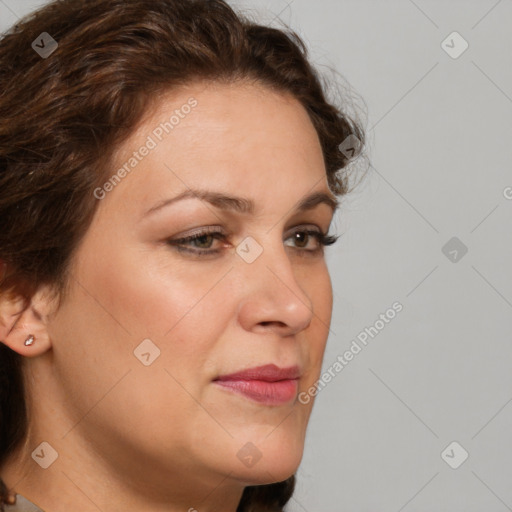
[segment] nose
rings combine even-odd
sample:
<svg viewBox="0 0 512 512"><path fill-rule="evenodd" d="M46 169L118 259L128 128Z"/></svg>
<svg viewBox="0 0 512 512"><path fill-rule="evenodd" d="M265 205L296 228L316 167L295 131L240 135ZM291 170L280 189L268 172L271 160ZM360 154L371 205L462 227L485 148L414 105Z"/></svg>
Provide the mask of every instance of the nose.
<svg viewBox="0 0 512 512"><path fill-rule="evenodd" d="M243 328L249 331L262 330L270 330L282 336L289 336L294 335L309 327L314 314L312 301L297 282L293 266L281 242L280 248L265 248L262 254L253 262L249 264L244 261L240 260L241 271L240 276L240 290L243 290L238 309L238 319Z"/></svg>

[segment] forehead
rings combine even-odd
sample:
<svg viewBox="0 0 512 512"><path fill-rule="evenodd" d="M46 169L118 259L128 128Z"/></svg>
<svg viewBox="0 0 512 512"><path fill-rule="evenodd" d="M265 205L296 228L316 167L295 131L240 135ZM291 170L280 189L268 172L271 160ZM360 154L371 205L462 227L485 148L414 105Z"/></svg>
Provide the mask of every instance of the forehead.
<svg viewBox="0 0 512 512"><path fill-rule="evenodd" d="M305 109L295 98L269 89L265 86L245 83L194 83L170 92L156 99L138 127L116 152L112 173L124 168L122 182L111 195L121 195L144 202L162 199L171 193L180 193L188 188L213 186L217 189L250 195L256 198L268 197L271 189L288 189L291 194L296 188L298 197L326 181L324 160L318 136Z"/></svg>

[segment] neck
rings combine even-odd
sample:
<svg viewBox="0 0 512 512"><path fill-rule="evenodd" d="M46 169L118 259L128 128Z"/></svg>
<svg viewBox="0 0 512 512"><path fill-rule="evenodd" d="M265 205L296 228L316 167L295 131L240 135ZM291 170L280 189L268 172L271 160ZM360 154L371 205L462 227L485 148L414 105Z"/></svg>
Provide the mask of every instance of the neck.
<svg viewBox="0 0 512 512"><path fill-rule="evenodd" d="M45 512L67 512L71 510L79 510L83 512L97 512L101 510L132 512L211 512L222 510L226 512L236 512L245 485L219 474L216 479L201 475L196 471L185 472L181 470L169 473L167 477L160 477L157 481L135 480L134 476L125 474L119 475L114 473L110 467L92 463L90 452L76 452L64 443L51 442L58 453L58 457L52 465L44 470L35 463L30 453L17 453L12 455L0 469L0 476L11 494L20 494L38 506ZM44 448L35 451L35 456L44 452ZM33 441L29 446L38 446ZM136 461L132 466L139 466Z"/></svg>

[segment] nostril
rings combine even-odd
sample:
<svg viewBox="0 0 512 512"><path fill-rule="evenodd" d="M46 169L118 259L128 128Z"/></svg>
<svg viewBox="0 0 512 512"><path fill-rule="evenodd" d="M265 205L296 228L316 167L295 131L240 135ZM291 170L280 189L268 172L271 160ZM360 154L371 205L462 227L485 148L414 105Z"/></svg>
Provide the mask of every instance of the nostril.
<svg viewBox="0 0 512 512"><path fill-rule="evenodd" d="M280 327L287 327L287 324L284 322L279 321L275 320L277 321L263 321L258 323L262 326L267 326L276 325Z"/></svg>

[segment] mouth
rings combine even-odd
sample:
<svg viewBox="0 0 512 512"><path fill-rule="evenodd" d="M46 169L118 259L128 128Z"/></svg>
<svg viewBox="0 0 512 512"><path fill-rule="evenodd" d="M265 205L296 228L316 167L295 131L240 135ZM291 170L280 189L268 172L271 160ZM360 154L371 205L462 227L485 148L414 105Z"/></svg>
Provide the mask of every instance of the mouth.
<svg viewBox="0 0 512 512"><path fill-rule="evenodd" d="M300 370L298 366L286 368L280 368L272 364L262 366L227 375L220 376L212 381L217 385L230 392L242 395L254 401L264 405L283 405L288 403L296 398L298 389L298 381L300 377Z"/></svg>

